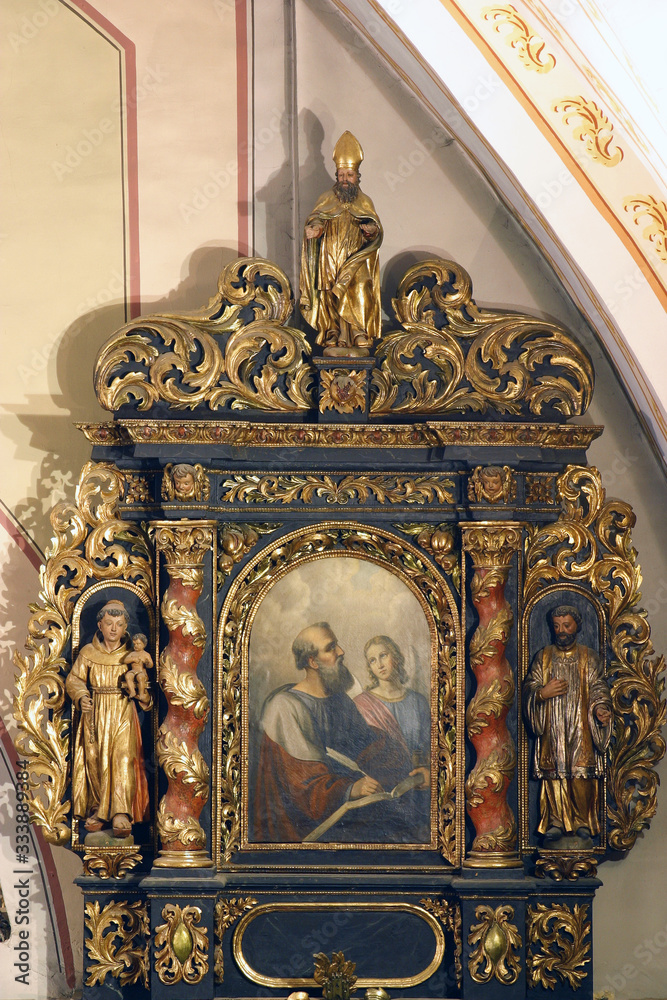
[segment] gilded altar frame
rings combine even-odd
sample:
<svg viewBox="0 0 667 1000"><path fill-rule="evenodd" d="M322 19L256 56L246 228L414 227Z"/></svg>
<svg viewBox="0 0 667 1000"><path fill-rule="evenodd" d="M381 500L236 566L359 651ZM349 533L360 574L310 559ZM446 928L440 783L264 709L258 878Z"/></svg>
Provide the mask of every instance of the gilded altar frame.
<svg viewBox="0 0 667 1000"><path fill-rule="evenodd" d="M665 752L664 660L654 655L640 593L641 575L630 535L635 516L627 503L606 497L599 472L586 464L586 449L603 428L567 423L586 411L595 379L591 361L567 330L534 317L476 306L469 275L453 261L429 260L409 268L393 301L399 328L383 336L368 359L316 357L305 332L287 325L293 298L285 275L269 261L240 259L224 269L212 303L195 314L144 317L116 332L100 352L94 377L98 400L115 415L111 422L80 425L94 452L81 474L75 499L56 505L39 603L32 606L25 655L17 654L16 745L30 772L31 816L49 842L83 852L85 996L220 997L282 995L289 988L390 987L413 997L432 995L524 999L536 987L592 1000L591 946L594 897L602 861L629 852L656 812L657 764ZM426 620L430 644L431 834L429 842L259 843L249 837L249 707L252 684L251 633L264 599L289 573L338 558L361 560L385 570L414 597ZM70 803L72 710L64 683L80 642L82 611L90 599L130 591L145 609L153 630L155 710L144 724L156 765L150 805L151 836L132 844L83 845ZM530 826L537 790L528 768L529 735L521 711L522 688L536 639L531 612L559 592L594 609L613 710L613 732L605 759L603 832L591 847L548 849ZM384 937L422 942L426 922L434 939L412 969L400 964L396 949L362 947L373 914ZM306 956L300 974L275 975L286 927L294 946L313 933L332 955Z"/></svg>

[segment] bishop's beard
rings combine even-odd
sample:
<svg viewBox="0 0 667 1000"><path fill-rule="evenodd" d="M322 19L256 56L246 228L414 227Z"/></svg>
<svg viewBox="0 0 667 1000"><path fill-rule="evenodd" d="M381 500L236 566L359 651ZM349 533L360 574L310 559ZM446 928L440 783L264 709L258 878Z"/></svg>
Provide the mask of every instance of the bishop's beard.
<svg viewBox="0 0 667 1000"><path fill-rule="evenodd" d="M576 634L555 635L555 644L557 648L565 650L572 648L575 644L577 638Z"/></svg>
<svg viewBox="0 0 667 1000"><path fill-rule="evenodd" d="M320 663L318 664L320 678L327 695L347 692L352 686L354 682L354 678L345 664L341 655L334 666L330 666Z"/></svg>
<svg viewBox="0 0 667 1000"><path fill-rule="evenodd" d="M348 204L353 202L357 198L359 191L359 185L345 181L341 182L336 181L333 187L333 190L339 200L343 203Z"/></svg>

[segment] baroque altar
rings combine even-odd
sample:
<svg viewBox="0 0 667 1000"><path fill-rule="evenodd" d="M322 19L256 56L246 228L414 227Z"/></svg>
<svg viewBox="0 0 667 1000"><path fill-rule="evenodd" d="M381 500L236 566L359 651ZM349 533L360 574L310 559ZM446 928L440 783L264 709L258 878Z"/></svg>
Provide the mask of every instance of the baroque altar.
<svg viewBox="0 0 667 1000"><path fill-rule="evenodd" d="M141 317L115 333L98 355L93 385L111 421L78 426L93 447L75 496L52 510L53 538L24 653L17 655L17 751L31 770L31 817L50 841L80 854L85 942L84 997L286 997L291 991L423 997L592 997L593 910L601 863L628 853L654 814L664 718L662 658L654 658L631 535L634 516L627 502L609 499L585 452L603 428L578 422L591 401L595 376L589 357L564 328L532 316L476 306L470 276L455 261L428 259L408 269L392 298L397 328L380 333L376 256L383 231L369 198L347 195L358 231L344 267L345 293L327 299L320 277L329 240L353 239L325 197L305 223L300 307L316 334L288 324L295 305L287 277L270 261L241 258L224 269L210 304L194 314ZM336 174L358 173L359 149L341 136Z"/></svg>

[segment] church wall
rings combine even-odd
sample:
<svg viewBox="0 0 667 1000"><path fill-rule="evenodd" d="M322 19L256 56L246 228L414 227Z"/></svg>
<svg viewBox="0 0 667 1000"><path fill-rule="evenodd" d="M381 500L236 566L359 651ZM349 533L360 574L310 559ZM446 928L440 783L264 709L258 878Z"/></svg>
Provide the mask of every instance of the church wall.
<svg viewBox="0 0 667 1000"><path fill-rule="evenodd" d="M132 314L134 293L142 314L196 308L211 297L219 268L241 250L271 255L294 279L293 218L302 219L332 180L331 150L338 135L349 127L365 147L362 187L372 197L386 232L381 257L385 314L397 281L409 264L426 255L450 256L469 271L478 303L536 313L569 327L593 355L598 379L596 397L584 421L606 424L605 435L589 449L610 494L631 502L639 520L633 536L644 574L644 598L658 651L667 650L667 558L667 487L660 467L593 331L561 289L553 272L490 186L399 79L383 67L328 0L296 0L293 18L267 0L256 1L254 30L243 1L109 0L78 8L53 0L31 3L6 0L0 39L3 48L5 211L2 365L2 578L0 582L0 708L11 732L12 649L23 646L28 601L37 595L37 566L50 535L48 512L54 502L71 495L89 448L71 421L103 418L92 391L91 368L100 343ZM618 1000L667 996L667 881L659 858L667 836L667 807L659 795L659 811L651 829L622 864L604 864L596 908L596 989L613 988ZM65 958L56 949L68 937L77 974L83 964L80 891L71 885L80 861L59 848L52 854L67 932L59 935L48 918L48 853L35 858L35 941L42 953L33 983L21 994L10 980L0 979L0 998L66 996ZM11 790L6 766L0 777L1 812L0 882L12 910ZM128 115L120 115L128 66L135 65L136 160L129 162ZM71 172L57 170L69 147L74 147ZM84 135L96 128L104 136L97 146ZM81 141L91 142L91 152L75 152ZM255 135L244 133L254 113ZM255 205L243 190L246 174Z"/></svg>

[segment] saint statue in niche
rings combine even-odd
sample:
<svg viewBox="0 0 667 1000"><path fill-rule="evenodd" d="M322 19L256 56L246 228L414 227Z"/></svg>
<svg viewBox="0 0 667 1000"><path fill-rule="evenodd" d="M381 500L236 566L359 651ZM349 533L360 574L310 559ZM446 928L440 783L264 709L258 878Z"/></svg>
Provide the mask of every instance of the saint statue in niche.
<svg viewBox="0 0 667 1000"><path fill-rule="evenodd" d="M381 316L378 251L383 237L382 227L372 202L359 188L359 167L363 157L363 150L354 136L346 130L337 142L333 156L336 167L334 187L320 197L305 223L301 260L301 289L300 306L303 317L317 332L316 342L324 347L323 353L330 356L367 355L374 340L381 335Z"/></svg>
<svg viewBox="0 0 667 1000"><path fill-rule="evenodd" d="M560 605L548 613L554 643L537 651L524 684L524 711L529 728L535 736L534 775L540 782L540 815L537 832L544 836L545 846L553 848L584 849L593 846L592 838L600 834L599 786L604 764L604 754L611 738L613 714L610 691L605 678L603 662L594 650L575 641L583 623L579 611L571 605Z"/></svg>
<svg viewBox="0 0 667 1000"><path fill-rule="evenodd" d="M84 827L89 834L100 832L110 824L114 838L129 838L133 824L148 819L149 798L138 713L136 703L145 711L151 707L152 699L145 680L136 676L137 667L144 672L149 654L136 648L142 664L128 661L129 650L127 638L129 615L125 605L120 600L110 600L98 611L96 635L80 651L67 678L66 690L81 715L75 732L72 779L73 814L84 821ZM125 681L129 672L132 680ZM130 697L129 689L136 693Z"/></svg>

